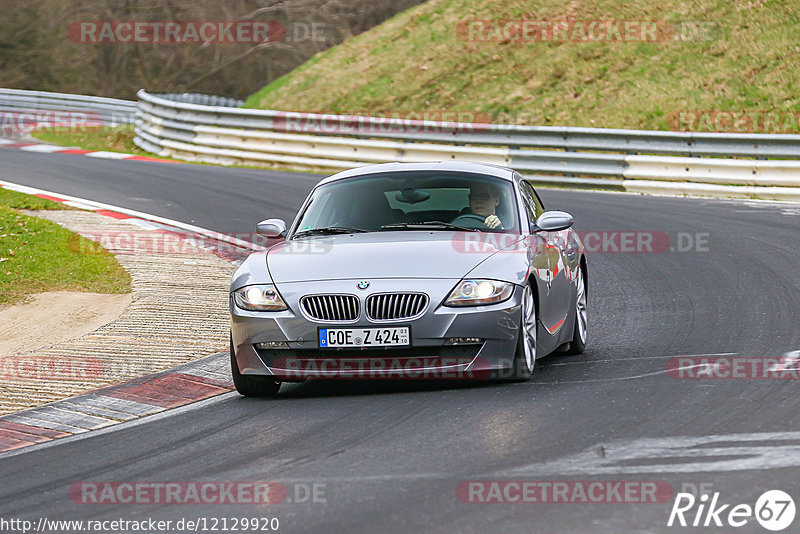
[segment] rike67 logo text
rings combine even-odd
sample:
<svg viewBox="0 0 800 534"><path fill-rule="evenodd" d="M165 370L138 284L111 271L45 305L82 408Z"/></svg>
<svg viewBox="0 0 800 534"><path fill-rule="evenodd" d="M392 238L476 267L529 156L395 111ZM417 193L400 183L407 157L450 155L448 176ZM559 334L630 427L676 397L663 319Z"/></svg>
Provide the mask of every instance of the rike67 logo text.
<svg viewBox="0 0 800 534"><path fill-rule="evenodd" d="M754 506L744 503L734 505L720 501L720 493L714 491L713 495L703 494L697 497L691 493L677 493L668 521L666 526L719 527L729 527L738 528L751 523L754 519L761 527L770 531L782 531L793 523L796 511L793 498L785 492L780 490L770 490L763 493L756 501Z"/></svg>

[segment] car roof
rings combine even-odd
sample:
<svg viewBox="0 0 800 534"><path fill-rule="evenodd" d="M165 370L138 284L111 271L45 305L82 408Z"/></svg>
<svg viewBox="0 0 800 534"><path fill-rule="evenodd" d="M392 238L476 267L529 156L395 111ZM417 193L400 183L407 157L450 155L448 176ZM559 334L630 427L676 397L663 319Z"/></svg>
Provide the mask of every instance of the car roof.
<svg viewBox="0 0 800 534"><path fill-rule="evenodd" d="M418 171L433 171L474 173L487 175L511 181L515 179L516 172L512 169L497 165L467 161L455 161L448 161L404 163L396 162L367 165L339 172L320 181L318 185L349 178L360 177L371 174L382 173Z"/></svg>

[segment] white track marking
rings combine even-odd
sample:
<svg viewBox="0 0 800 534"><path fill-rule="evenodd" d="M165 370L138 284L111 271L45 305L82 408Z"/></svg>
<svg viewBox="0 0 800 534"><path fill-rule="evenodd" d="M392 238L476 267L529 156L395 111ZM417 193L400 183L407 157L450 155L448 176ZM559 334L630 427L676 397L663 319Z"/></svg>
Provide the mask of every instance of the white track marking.
<svg viewBox="0 0 800 534"><path fill-rule="evenodd" d="M530 464L503 472L507 476L578 475L623 475L647 473L685 473L735 471L754 469L773 469L800 466L800 432L788 431L701 436L687 436L656 438L632 438L597 444L579 453L544 462Z"/></svg>
<svg viewBox="0 0 800 534"><path fill-rule="evenodd" d="M88 210L92 210L97 209L92 206L80 202L74 201L64 201L63 204L66 205L80 209Z"/></svg>
<svg viewBox="0 0 800 534"><path fill-rule="evenodd" d="M653 372L630 376L612 377L600 379L574 380L533 381L528 382L531 384L550 384L554 385L563 384L576 384L585 383L610 382L628 380L632 380L669 373L670 372L678 372L694 368L705 367L708 365L704 363L680 367L673 369L665 369Z"/></svg>
<svg viewBox="0 0 800 534"><path fill-rule="evenodd" d="M70 149L72 147L66 147L54 145L39 144L27 146L21 147L20 146L19 150L34 152L48 153L57 152Z"/></svg>
<svg viewBox="0 0 800 534"><path fill-rule="evenodd" d="M140 227L145 230L149 231L153 231L162 227L158 225L146 220L136 219L129 219L128 222L135 225Z"/></svg>
<svg viewBox="0 0 800 534"><path fill-rule="evenodd" d="M98 151L94 152L90 152L83 155L94 158L109 159L124 159L132 156L131 154L111 152L105 151Z"/></svg>
<svg viewBox="0 0 800 534"><path fill-rule="evenodd" d="M29 194L43 194L64 199L68 201L77 202L89 207L88 209L96 210L100 209L118 212L149 221L161 223L172 227L191 232L216 240L228 243L253 251L264 251L265 247L207 229L175 220L117 206L63 194L22 185L0 180L0 185L8 189Z"/></svg>
<svg viewBox="0 0 800 534"><path fill-rule="evenodd" d="M698 357L703 357L726 356L738 354L733 352L725 352L723 353L693 354L683 355L671 355L618 358L586 360L570 362L560 362L546 365L547 367L551 367L573 365L580 365L594 363L612 363L624 361L646 360L659 359Z"/></svg>

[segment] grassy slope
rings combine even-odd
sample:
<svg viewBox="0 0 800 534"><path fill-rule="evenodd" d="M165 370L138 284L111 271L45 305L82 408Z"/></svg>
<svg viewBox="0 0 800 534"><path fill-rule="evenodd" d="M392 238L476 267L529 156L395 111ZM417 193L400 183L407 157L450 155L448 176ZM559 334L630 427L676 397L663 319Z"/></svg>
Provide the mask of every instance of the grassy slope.
<svg viewBox="0 0 800 534"><path fill-rule="evenodd" d="M800 47L796 38L800 31L800 17L795 1L665 0L644 3L619 0L575 0L566 4L561 0L431 0L327 51L248 98L246 107L304 111L390 113L398 111L465 110L487 113L498 122L527 124L667 129L669 114L683 110L800 110ZM569 17L580 20L675 20L714 21L723 28L713 39L691 42L621 43L516 43L470 43L458 37L458 22L473 19L514 19L549 20Z"/></svg>
<svg viewBox="0 0 800 534"><path fill-rule="evenodd" d="M50 201L0 188L0 306L16 303L23 300L29 294L54 290L69 290L108 293L125 293L130 291L130 276L105 249L54 223L22 214L19 209L64 209L60 204Z"/></svg>
<svg viewBox="0 0 800 534"><path fill-rule="evenodd" d="M123 126L118 128L105 127L83 131L76 131L53 129L44 129L33 132L32 136L43 141L64 146L76 146L88 150L100 150L152 156L153 155L136 146L133 141L135 134L132 126Z"/></svg>

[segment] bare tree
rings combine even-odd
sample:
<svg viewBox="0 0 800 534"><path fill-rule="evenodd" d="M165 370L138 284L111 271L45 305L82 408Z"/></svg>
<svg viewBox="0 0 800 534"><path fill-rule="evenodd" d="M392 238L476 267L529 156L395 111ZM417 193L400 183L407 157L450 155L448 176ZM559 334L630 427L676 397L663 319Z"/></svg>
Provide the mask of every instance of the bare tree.
<svg viewBox="0 0 800 534"><path fill-rule="evenodd" d="M81 93L130 98L142 87L155 91L176 92L190 91L245 97L298 66L316 54L366 30L423 0L243 0L239 2L221 2L215 0L88 0L78 3L55 0L27 0L22 4L14 0L0 0L3 16L0 20L0 86ZM275 34L279 37L265 42L93 42L82 38L76 28L80 23L92 21L159 22L192 21L226 21L275 22L270 26L284 30Z"/></svg>

